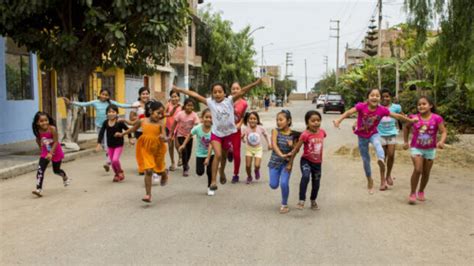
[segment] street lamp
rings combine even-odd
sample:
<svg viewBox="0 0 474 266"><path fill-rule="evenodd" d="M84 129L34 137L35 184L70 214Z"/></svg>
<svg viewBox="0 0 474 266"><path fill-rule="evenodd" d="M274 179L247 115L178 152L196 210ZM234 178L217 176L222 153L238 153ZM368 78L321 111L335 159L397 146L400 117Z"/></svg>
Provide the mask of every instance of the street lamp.
<svg viewBox="0 0 474 266"><path fill-rule="evenodd" d="M263 26L259 26L261 27L258 27L252 31L247 35L248 37L252 35L255 31L260 30L266 28Z"/></svg>
<svg viewBox="0 0 474 266"><path fill-rule="evenodd" d="M263 77L263 74L262 67L264 71L265 70L266 73L266 68L264 68L264 47L273 45L273 43L267 43L269 44L262 45L261 50L261 62L260 77Z"/></svg>

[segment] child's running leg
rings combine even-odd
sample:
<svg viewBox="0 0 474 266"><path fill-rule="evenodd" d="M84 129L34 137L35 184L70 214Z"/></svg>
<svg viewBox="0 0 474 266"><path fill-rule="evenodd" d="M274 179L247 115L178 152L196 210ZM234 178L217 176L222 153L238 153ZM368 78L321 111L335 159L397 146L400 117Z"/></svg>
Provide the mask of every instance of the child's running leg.
<svg viewBox="0 0 474 266"><path fill-rule="evenodd" d="M196 157L196 173L198 176L202 176L203 175L205 171L205 167L204 162L206 158L200 157Z"/></svg>
<svg viewBox="0 0 474 266"><path fill-rule="evenodd" d="M394 144L390 144L384 147L386 147L385 155L386 153L386 163L387 167L386 176L386 180L388 184L389 185L393 185L393 179L391 175L395 157L395 146Z"/></svg>
<svg viewBox="0 0 474 266"><path fill-rule="evenodd" d="M238 177L239 176L241 160L241 130L238 130L237 132L232 135L232 144L233 150L232 148L233 153L234 167L234 177L236 176Z"/></svg>
<svg viewBox="0 0 474 266"><path fill-rule="evenodd" d="M377 133L370 138L370 142L371 142L375 150L377 158L377 162L379 166L381 182L380 185L380 190L383 191L387 189L387 185L385 177L385 154L380 141L380 137Z"/></svg>
<svg viewBox="0 0 474 266"><path fill-rule="evenodd" d="M151 202L151 196L152 178L153 170L151 169L146 169L145 172L144 180L146 193L142 200L146 202Z"/></svg>
<svg viewBox="0 0 474 266"><path fill-rule="evenodd" d="M208 179L208 187L210 187L212 179L212 164L214 160L214 155L211 155L209 162L206 168L206 172Z"/></svg>
<svg viewBox="0 0 474 266"><path fill-rule="evenodd" d="M286 169L286 165L283 165L282 167L280 178L280 184L282 196L282 205L286 206L287 204L288 206L289 189L289 185L290 171L289 173Z"/></svg>
<svg viewBox="0 0 474 266"><path fill-rule="evenodd" d="M57 161L59 162L52 162L53 170L53 172L57 175L61 176L63 180L63 184L64 186L68 186L70 183L70 179L66 174L61 168L62 161Z"/></svg>
<svg viewBox="0 0 474 266"><path fill-rule="evenodd" d="M109 153L109 157L111 161L112 167L114 171L115 174L117 175L123 172L121 167L120 158L123 151L123 146L121 147L117 147L113 148L109 147L108 149Z"/></svg>
<svg viewBox="0 0 474 266"><path fill-rule="evenodd" d="M174 141L170 140L169 142L168 149L171 162L171 166L169 168L170 171L174 171L176 167L174 155L174 145L175 147ZM169 134L168 132L168 137L170 137Z"/></svg>
<svg viewBox="0 0 474 266"><path fill-rule="evenodd" d="M269 184L272 189L276 189L279 187L280 179L281 167L277 168L275 168L269 167Z"/></svg>
<svg viewBox="0 0 474 266"><path fill-rule="evenodd" d="M246 156L246 166L247 180L247 184L251 183L252 179L251 171L252 165L252 161L253 157L251 156Z"/></svg>
<svg viewBox="0 0 474 266"><path fill-rule="evenodd" d="M368 189L370 194L373 194L373 180L371 174L370 160L369 149L369 139L368 139L360 137L357 139L359 139L358 144L360 153L363 163L363 165L365 173L368 183Z"/></svg>
<svg viewBox="0 0 474 266"><path fill-rule="evenodd" d="M37 182L36 183L36 189L41 191L39 192L41 192L44 178L44 174L47 167L50 161L44 158L40 158L38 166L38 169L36 177Z"/></svg>
<svg viewBox="0 0 474 266"><path fill-rule="evenodd" d="M312 167L311 171L312 187L310 199L312 202L315 201L316 201L318 194L320 186L321 172L321 164L313 164Z"/></svg>
<svg viewBox="0 0 474 266"><path fill-rule="evenodd" d="M220 142L216 140L212 140L211 143L212 147L214 151L214 158L212 164L212 175L210 189L213 190L217 190L217 186L216 182L218 169L219 168L219 164L221 160L222 156L222 147Z"/></svg>
<svg viewBox="0 0 474 266"><path fill-rule="evenodd" d="M260 179L260 170L261 162L261 158L257 157L255 157L255 163L254 167L255 179L258 180Z"/></svg>
<svg viewBox="0 0 474 266"><path fill-rule="evenodd" d="M304 206L304 202L306 198L306 193L311 174L311 166L309 161L303 158L301 158L300 165L300 167L302 175L300 183L299 200L303 202L303 204L299 203L300 206L298 207L302 207Z"/></svg>
<svg viewBox="0 0 474 266"><path fill-rule="evenodd" d="M409 199L409 203L414 204L416 201L416 189L417 189L420 177L423 171L423 161L424 159L419 155L413 155L412 158L414 169L411 178L411 190Z"/></svg>
<svg viewBox="0 0 474 266"><path fill-rule="evenodd" d="M424 159L423 162L423 166L421 180L419 190L419 195L420 193L423 195L422 199L424 200L424 190L429 180L430 174L434 161L430 159Z"/></svg>
<svg viewBox="0 0 474 266"><path fill-rule="evenodd" d="M190 165L189 167L189 162L191 157L193 144L193 139L191 138L189 142L187 144L185 148L186 154L186 158L183 159L183 163L186 168L187 171L189 171Z"/></svg>

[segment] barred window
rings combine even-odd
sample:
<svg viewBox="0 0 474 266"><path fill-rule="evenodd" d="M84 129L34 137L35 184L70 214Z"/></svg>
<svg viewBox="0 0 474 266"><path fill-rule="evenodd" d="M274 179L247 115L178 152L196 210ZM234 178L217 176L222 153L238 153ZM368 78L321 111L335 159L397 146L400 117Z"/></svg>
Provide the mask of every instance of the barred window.
<svg viewBox="0 0 474 266"><path fill-rule="evenodd" d="M6 69L7 100L32 100L33 98L32 78L31 59L30 55L27 50L23 47L19 47L9 38L7 38L6 45L5 61Z"/></svg>

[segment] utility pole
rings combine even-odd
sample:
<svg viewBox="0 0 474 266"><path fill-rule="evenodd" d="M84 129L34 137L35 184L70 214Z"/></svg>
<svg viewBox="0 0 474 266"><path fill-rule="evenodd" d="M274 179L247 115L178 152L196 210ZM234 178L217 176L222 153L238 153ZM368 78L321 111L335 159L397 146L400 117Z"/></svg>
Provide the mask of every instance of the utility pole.
<svg viewBox="0 0 474 266"><path fill-rule="evenodd" d="M307 61L306 59L304 60L305 64L305 100L309 99L308 98L308 93L307 78Z"/></svg>
<svg viewBox="0 0 474 266"><path fill-rule="evenodd" d="M378 57L381 58L382 56L382 12L382 0L378 0L378 7L379 11L378 18ZM377 71L378 75L378 87L380 91L382 88L382 84L381 69L379 66Z"/></svg>
<svg viewBox="0 0 474 266"><path fill-rule="evenodd" d="M328 67L328 56L324 56L324 61L323 61L326 67L326 76L329 72Z"/></svg>
<svg viewBox="0 0 474 266"><path fill-rule="evenodd" d="M396 89L395 96L399 101L399 96L400 82L399 65L400 53L400 49L401 48L397 47L396 58Z"/></svg>
<svg viewBox="0 0 474 266"><path fill-rule="evenodd" d="M332 38L336 38L337 40L337 45L336 64L336 72L335 70L336 84L335 83L336 87L338 83L339 69L339 48L340 30L340 20L330 20L330 23L335 23L337 24L336 28L330 27L330 30L335 30L336 32L336 36L329 36Z"/></svg>
<svg viewBox="0 0 474 266"><path fill-rule="evenodd" d="M189 89L189 49L188 45L189 31L189 26L187 26L185 35L186 34L184 42L184 65L184 89L187 90Z"/></svg>
<svg viewBox="0 0 474 266"><path fill-rule="evenodd" d="M261 59L260 74L260 78L264 77L263 76L263 72L264 58L264 46L262 46L261 49Z"/></svg>
<svg viewBox="0 0 474 266"><path fill-rule="evenodd" d="M288 73L288 67L293 65L292 53L288 52L286 53L286 57L285 77L285 81L287 80L290 75ZM286 87L285 89L284 102L287 102L287 96L288 98Z"/></svg>

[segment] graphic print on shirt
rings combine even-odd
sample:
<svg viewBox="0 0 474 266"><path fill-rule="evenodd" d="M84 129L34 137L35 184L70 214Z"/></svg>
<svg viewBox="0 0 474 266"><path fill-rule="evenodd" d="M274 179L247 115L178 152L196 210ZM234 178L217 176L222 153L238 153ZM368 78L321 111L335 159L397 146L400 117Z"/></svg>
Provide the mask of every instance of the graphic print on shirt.
<svg viewBox="0 0 474 266"><path fill-rule="evenodd" d="M382 127L387 130L390 130L392 127L392 120L394 119L389 116L384 116L380 121L380 123L381 127Z"/></svg>
<svg viewBox="0 0 474 266"><path fill-rule="evenodd" d="M308 142L308 150L311 155L315 161L319 161L321 156L322 144L323 139L319 138L310 138Z"/></svg>
<svg viewBox="0 0 474 266"><path fill-rule="evenodd" d="M53 145L54 140L50 138L42 137L41 140L42 145L45 147L48 152L50 152L52 148L52 143Z"/></svg>
<svg viewBox="0 0 474 266"><path fill-rule="evenodd" d="M208 149L211 141L209 137L207 139L206 136L202 136L200 140L202 146L206 148L207 149Z"/></svg>
<svg viewBox="0 0 474 266"><path fill-rule="evenodd" d="M247 137L248 144L252 146L259 146L261 142L261 138L259 133L255 132L250 132Z"/></svg>
<svg viewBox="0 0 474 266"><path fill-rule="evenodd" d="M226 129L230 127L233 125L233 121L229 121L230 117L230 113L228 111L225 107L226 106L216 105L216 115L215 113L216 118L219 122L217 126L216 130L220 132L225 132L228 130Z"/></svg>
<svg viewBox="0 0 474 266"><path fill-rule="evenodd" d="M422 122L421 121L422 125L419 129L419 133L416 141L417 145L424 146L429 146L431 145L433 141L431 136L435 133L433 132L434 126L431 126L429 130L428 128L429 127Z"/></svg>
<svg viewBox="0 0 474 266"><path fill-rule="evenodd" d="M371 128L375 125L380 118L378 115L363 114L363 116L361 120L361 129L365 132L369 132Z"/></svg>

